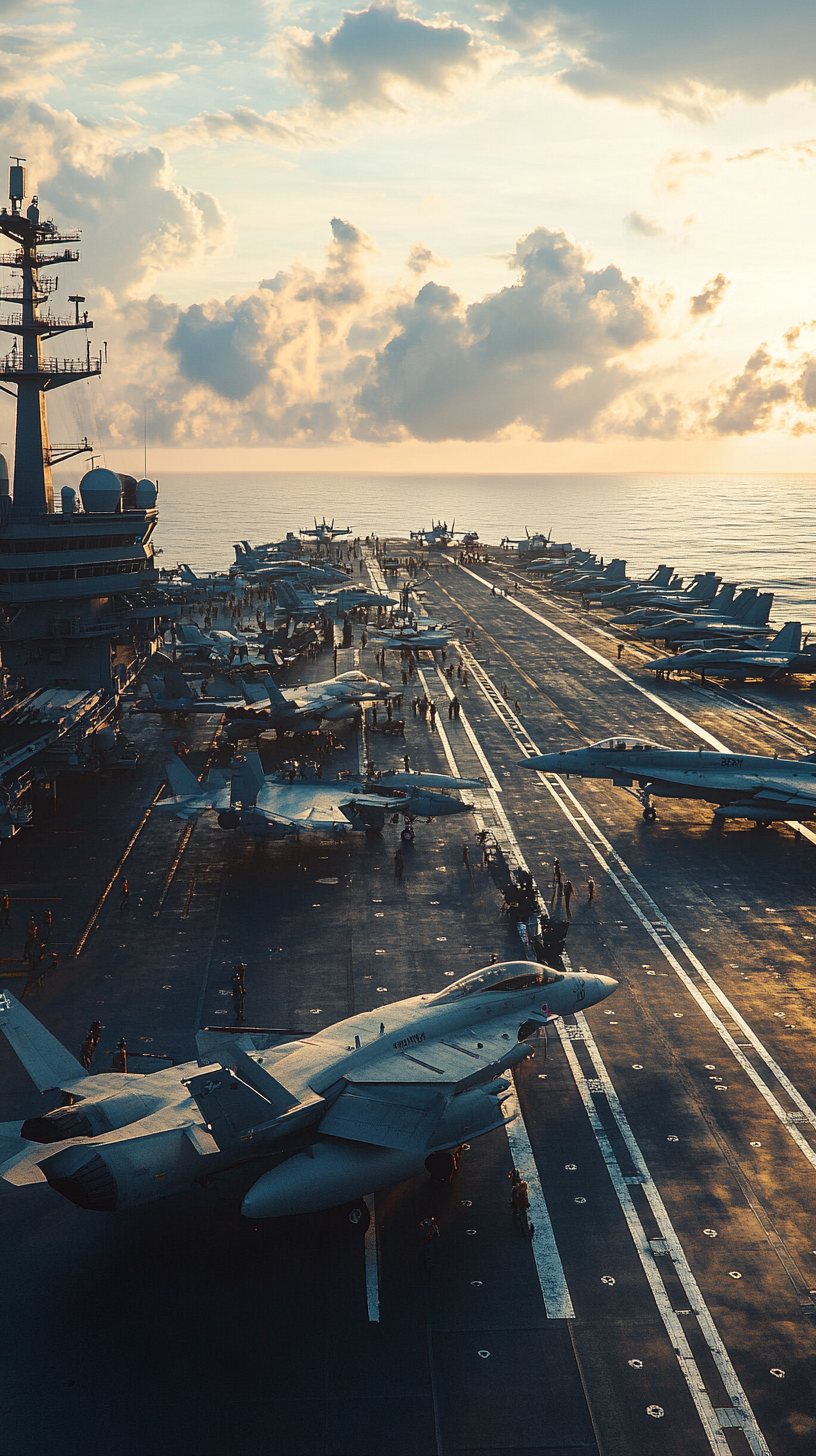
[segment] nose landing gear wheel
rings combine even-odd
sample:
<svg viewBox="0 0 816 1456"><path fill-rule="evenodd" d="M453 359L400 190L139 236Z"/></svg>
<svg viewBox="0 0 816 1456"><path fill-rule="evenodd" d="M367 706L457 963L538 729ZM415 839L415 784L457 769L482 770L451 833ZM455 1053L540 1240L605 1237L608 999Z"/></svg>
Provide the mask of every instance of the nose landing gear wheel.
<svg viewBox="0 0 816 1456"><path fill-rule="evenodd" d="M370 1224L370 1212L364 1200L359 1199L341 1208L341 1221L347 1232L355 1236L364 1236Z"/></svg>
<svg viewBox="0 0 816 1456"><path fill-rule="evenodd" d="M642 818L647 822L654 822L657 817L657 811L652 807L648 807L643 809Z"/></svg>

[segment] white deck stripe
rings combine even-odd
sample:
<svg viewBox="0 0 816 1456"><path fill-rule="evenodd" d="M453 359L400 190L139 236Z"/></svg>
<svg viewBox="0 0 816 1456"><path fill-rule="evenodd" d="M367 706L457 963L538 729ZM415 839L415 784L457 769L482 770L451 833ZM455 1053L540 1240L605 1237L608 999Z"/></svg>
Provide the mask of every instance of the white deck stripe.
<svg viewBox="0 0 816 1456"><path fill-rule="evenodd" d="M576 1020L611 1111L638 1175L652 1212L691 1307L754 1456L770 1456L770 1451L690 1267L661 1197L626 1117L584 1013L578 1012ZM587 1086L585 1077L563 1024L559 1022L558 1029L575 1080L581 1094L644 1268L713 1450L718 1453L729 1448L691 1352L662 1280L649 1242Z"/></svg>
<svg viewBox="0 0 816 1456"><path fill-rule="evenodd" d="M569 642L658 707L716 750L727 753L734 751L680 711L665 702L655 694L632 678L622 669L597 652L584 642L514 597L509 596L501 599L511 604L563 639ZM816 844L816 834L798 821L783 821L804 837ZM492 583L466 567L460 566L460 570L484 586L491 587Z"/></svg>
<svg viewBox="0 0 816 1456"><path fill-rule="evenodd" d="M643 1190L656 1222L676 1270L701 1331L724 1385L730 1397L733 1406L752 1452L757 1456L771 1456L771 1453L750 1406L748 1399L735 1370L706 1303L684 1254L679 1239L653 1178L648 1170L646 1161L632 1131L618 1095L612 1085L612 1081L586 1018L583 1012L577 1012L576 1021L583 1034L584 1044L589 1052L596 1075L603 1087L611 1111L632 1160L632 1164L640 1176ZM594 1104L592 1104L592 1095L586 1087L586 1078L577 1063L576 1054L560 1024L561 1037L571 1054L570 1065L573 1069L573 1076L576 1076L576 1068L583 1086L584 1106L588 1100L592 1106L592 1114L593 1128L599 1125L603 1137L608 1143ZM724 1441L716 1415L707 1394L690 1387L699 1412L706 1406L714 1417L716 1431L712 1434L708 1429L708 1422L704 1421L713 1450L721 1450L716 1441ZM663 1285L663 1281L656 1269L672 1320L676 1322L676 1316ZM648 1256L654 1264L654 1255L641 1225L640 1234L648 1249ZM621 1175L621 1182L630 1203L632 1197ZM696 1365L693 1369L699 1380L699 1373ZM619 1176L621 1172L615 1158L615 1164ZM641 1253L641 1261L646 1269L646 1263ZM666 1325L670 1335L676 1333ZM680 1358L678 1344L673 1342ZM619 1198L618 1184L616 1190ZM680 1367L684 1363L680 1359Z"/></svg>
<svg viewBox="0 0 816 1456"><path fill-rule="evenodd" d="M564 1272L525 1122L513 1088L512 1096L506 1100L504 1107L508 1114L516 1113L516 1120L505 1127L514 1164L528 1183L531 1217L534 1227L532 1247L547 1318L573 1319L575 1315ZM527 868L526 862L494 789L485 789L512 846L520 867ZM444 729L438 720L437 728L446 758L453 774L460 776L460 771ZM496 782L484 753L474 735L471 741L487 774ZM428 684L419 668L418 675L428 697ZM460 722L466 721L463 713Z"/></svg>
<svg viewBox="0 0 816 1456"><path fill-rule="evenodd" d="M816 1130L816 1113L788 1077L761 1041L642 885L562 778L536 770L537 776L642 924L648 934L716 1030L737 1061L809 1163L816 1169L816 1153L797 1127L788 1121L788 1114L750 1062L708 1002L600 852L599 844L617 861L622 871L685 954L712 993L739 1027L789 1096ZM503 699L494 702L484 694L524 755L537 750L527 730ZM573 802L596 837L596 843L591 840L574 814L555 790L552 779ZM495 691L495 686L483 667L469 654L475 679L485 678Z"/></svg>
<svg viewBox="0 0 816 1456"><path fill-rule="evenodd" d="M371 1194L363 1199L370 1213L370 1223L365 1235L364 1246L366 1291L368 1318L369 1322L380 1322L378 1253L375 1198Z"/></svg>
<svg viewBox="0 0 816 1456"><path fill-rule="evenodd" d="M504 1125L514 1165L528 1184L530 1217L534 1230L531 1243L547 1315L549 1319L574 1319L575 1315L544 1195L527 1130L516 1095L515 1087L503 1104L503 1109L509 1115L516 1112L516 1120Z"/></svg>

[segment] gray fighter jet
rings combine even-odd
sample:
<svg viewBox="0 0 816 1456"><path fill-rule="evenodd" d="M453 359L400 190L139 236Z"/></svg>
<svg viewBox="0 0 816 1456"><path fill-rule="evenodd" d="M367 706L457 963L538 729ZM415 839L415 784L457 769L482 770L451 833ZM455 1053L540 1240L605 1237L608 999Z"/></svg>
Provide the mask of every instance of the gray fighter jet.
<svg viewBox="0 0 816 1456"><path fill-rule="evenodd" d="M530 757L522 761L522 767L561 775L611 780L615 786L632 790L641 803L643 819L653 821L657 816L651 800L656 797L691 798L715 803L715 818L745 818L766 825L778 820L804 820L816 817L816 754L794 760L751 755L668 749L642 738L621 734L586 747Z"/></svg>
<svg viewBox="0 0 816 1456"><path fill-rule="evenodd" d="M365 609L382 607L393 609L399 606L399 597L376 593L364 586L349 586L322 593L313 593L300 589L288 580L277 580L272 583L277 604L280 609L289 613L311 616L321 614L328 617L337 617L360 607Z"/></svg>
<svg viewBox="0 0 816 1456"><path fill-rule="evenodd" d="M568 580L564 580L558 573L549 580L553 588L560 591L591 594L596 588L607 584L622 585L627 583L625 560L616 558L601 570L593 570L582 572Z"/></svg>
<svg viewBox="0 0 816 1456"><path fill-rule="evenodd" d="M701 644L709 640L713 643L719 640L774 636L776 630L767 624L774 597L774 593L760 593L752 604L737 614L719 619L706 617L705 615L684 617L676 616L651 624L642 625L635 630L640 639Z"/></svg>
<svg viewBox="0 0 816 1456"><path fill-rule="evenodd" d="M713 678L743 680L756 678L770 681L787 674L816 674L816 647L802 649L801 623L789 621L766 646L743 650L726 646L680 652L643 664L647 669L658 673L687 672L699 674L702 679Z"/></svg>
<svg viewBox="0 0 816 1456"><path fill-rule="evenodd" d="M351 527L339 528L335 526L334 517L329 525L324 515L319 525L314 516L314 528L301 528L300 535L313 538L320 544L329 544L339 537L351 535Z"/></svg>
<svg viewBox="0 0 816 1456"><path fill-rule="evenodd" d="M593 569L603 570L603 561L598 559L595 553L587 550L568 548L562 556L546 556L532 561L526 567L527 572L533 576L554 577L563 573L563 580L570 579L570 572L575 576Z"/></svg>
<svg viewBox="0 0 816 1456"><path fill-rule="evenodd" d="M420 528L419 530L410 532L410 539L416 539L426 545L446 547L452 545L455 539L455 520L449 529L447 523L442 521L434 522L432 517L432 525L430 529Z"/></svg>
<svg viewBox="0 0 816 1456"><path fill-rule="evenodd" d="M614 604L631 599L647 596L671 587L673 582L682 583L682 578L675 578L673 567L660 563L649 577L640 581L633 580L622 586L616 582L598 582L592 590L591 594L603 598L604 605Z"/></svg>
<svg viewBox="0 0 816 1456"><path fill-rule="evenodd" d="M198 1060L148 1075L99 1073L92 1076L12 995L0 992L0 1028L41 1092L59 1090L74 1103L0 1128L0 1175L17 1186L43 1181L79 1208L109 1212L151 1202L198 1184L201 1188L229 1167L257 1161L260 1175L244 1198L241 1212L254 1219L309 1212L358 1203L364 1196L428 1171L450 1177L456 1148L513 1120L503 1106L510 1088L505 1074L534 1051L528 1038L557 1017L590 1007L612 994L618 983L608 976L558 971L524 961L492 965L432 992L356 1015L305 1039L283 1041L272 1034L198 1032Z"/></svg>
<svg viewBox="0 0 816 1456"><path fill-rule="evenodd" d="M137 699L133 706L133 711L144 713L222 714L228 707L238 706L245 700L240 685L219 674L214 675L207 692L197 693L194 687L177 668L167 668L161 673L148 674L145 679L150 695L149 700Z"/></svg>
<svg viewBox="0 0 816 1456"><path fill-rule="evenodd" d="M711 600L706 589L704 599L697 595L692 602L691 597L694 584L680 593L661 594L660 598L653 598L650 605L638 606L633 602L634 610L627 609L623 614L610 618L611 624L636 625L642 623L653 623L677 615L680 608L684 614L695 618L699 615L727 616L735 607L736 583L722 583ZM751 601L755 600L759 592L755 589L746 589ZM607 606L615 606L616 602L607 602ZM743 592L738 601L747 595Z"/></svg>
<svg viewBox="0 0 816 1456"><path fill-rule="evenodd" d="M678 614L686 609L693 611L712 602L717 592L720 579L714 572L696 573L688 586L682 588L682 578L660 584L656 590L655 585L631 583L606 596L606 604L611 606L664 607Z"/></svg>
<svg viewBox="0 0 816 1456"><path fill-rule="evenodd" d="M385 629L369 634L369 640L372 645L393 650L408 648L415 654L423 650L432 651L448 646L451 640L453 629L437 624L421 625L426 620L430 623L430 619L423 619L416 625L410 624L390 630Z"/></svg>
<svg viewBox="0 0 816 1456"><path fill-rule="evenodd" d="M481 781L431 773L393 773L365 778L349 774L334 780L294 779L294 772L265 775L257 752L251 752L234 762L229 783L212 776L202 785L179 758L169 760L166 771L172 794L153 806L157 812L168 811L183 819L194 819L209 811L215 812L221 829L239 829L264 838L278 838L305 833L341 834L353 831L381 831L387 815L399 814L407 820L441 817L468 812L470 806L440 790L484 788Z"/></svg>
<svg viewBox="0 0 816 1456"><path fill-rule="evenodd" d="M361 669L354 669L330 679L293 688L281 689L267 673L253 683L242 683L245 703L243 707L226 706L226 736L234 742L242 738L252 738L267 730L303 732L315 731L324 722L335 723L358 718L364 705L385 699L390 691L389 683L368 677Z"/></svg>

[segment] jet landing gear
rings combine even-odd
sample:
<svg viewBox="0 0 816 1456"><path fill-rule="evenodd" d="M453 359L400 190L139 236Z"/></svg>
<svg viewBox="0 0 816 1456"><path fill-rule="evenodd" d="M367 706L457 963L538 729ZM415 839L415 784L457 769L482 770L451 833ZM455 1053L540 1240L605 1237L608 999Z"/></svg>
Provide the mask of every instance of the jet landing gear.
<svg viewBox="0 0 816 1456"><path fill-rule="evenodd" d="M371 1217L369 1209L363 1198L359 1198L348 1204L340 1207L337 1211L339 1217L340 1227L345 1229L346 1233L356 1237L363 1237L369 1228Z"/></svg>
<svg viewBox="0 0 816 1456"><path fill-rule="evenodd" d="M647 822L654 822L657 818L657 810L652 806L650 790L647 786L646 788L635 788L634 793L643 806L642 813L643 820Z"/></svg>

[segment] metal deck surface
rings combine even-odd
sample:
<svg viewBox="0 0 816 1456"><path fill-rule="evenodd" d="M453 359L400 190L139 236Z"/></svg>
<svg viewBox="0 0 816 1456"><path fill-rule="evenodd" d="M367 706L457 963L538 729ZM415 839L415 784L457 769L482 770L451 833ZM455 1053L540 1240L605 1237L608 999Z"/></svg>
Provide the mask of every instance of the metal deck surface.
<svg viewBox="0 0 816 1456"><path fill-rule="evenodd" d="M789 830L712 829L710 807L669 801L649 825L633 797L606 784L545 779L516 766L528 748L572 747L618 730L638 731L670 746L697 746L684 718L733 746L759 752L816 746L811 695L793 686L733 693L672 683L655 686L594 617L536 590L497 600L484 582L512 583L510 571L448 567L427 587L429 604L455 623L471 673L460 722L448 723L439 659L422 658L421 674L440 705L441 734L407 712L407 746L414 767L493 775L501 790L476 795L475 810L549 895L554 855L578 890L567 948L571 963L620 978L612 1001L570 1021L515 1074L522 1119L510 1132L528 1143L553 1232L532 1249L511 1222L508 1175L520 1147L502 1129L473 1144L449 1187L418 1178L376 1198L373 1230L364 1242L340 1231L331 1213L255 1224L239 1216L241 1193L258 1175L252 1167L136 1211L104 1216L76 1209L44 1185L0 1188L4 1238L5 1373L0 1424L7 1448L22 1453L102 1451L301 1456L703 1455L707 1452L810 1456L816 1444L816 1126L813 1046L814 842ZM183 731L137 715L125 722L143 757L138 775L61 782L61 808L3 847L14 925L0 936L1 973L18 978L27 916L50 904L61 966L25 1004L75 1052L91 1019L104 1022L100 1053L125 1035L130 1048L192 1058L196 1026L231 1020L230 968L247 961L247 1023L309 1028L432 988L485 962L521 954L490 875L479 868L472 817L419 825L400 885L392 872L399 830L303 845L253 841L202 819L186 839L180 821L147 812L174 736L191 743L191 764L201 770L217 720L192 721ZM5 1043L0 1049L3 1121L47 1109ZM441 1228L431 1280L424 1277L419 1222L431 1210ZM371 734L367 750L380 769L395 766L403 745ZM124 854L130 902L120 911L119 882L102 898ZM352 734L332 767L356 767L359 745ZM310 669L315 679L332 673L328 652ZM599 894L590 907L584 885L592 874ZM354 665L353 652L339 652L338 672ZM384 676L400 681L394 653ZM23 979L0 980L18 995Z"/></svg>

